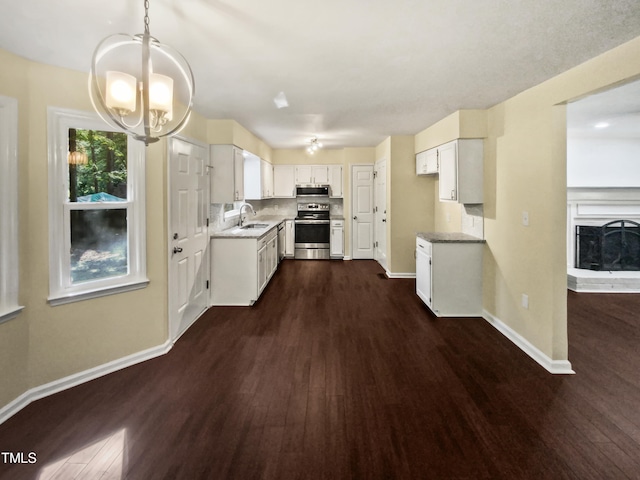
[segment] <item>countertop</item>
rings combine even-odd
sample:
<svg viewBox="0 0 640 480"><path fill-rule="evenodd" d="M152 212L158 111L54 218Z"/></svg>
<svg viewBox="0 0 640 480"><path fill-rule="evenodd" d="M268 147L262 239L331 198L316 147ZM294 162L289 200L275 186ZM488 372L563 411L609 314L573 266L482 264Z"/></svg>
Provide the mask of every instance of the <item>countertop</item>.
<svg viewBox="0 0 640 480"><path fill-rule="evenodd" d="M269 217L252 217L249 221L245 222L245 225L259 223L268 225L267 227L255 229L248 229L242 230L238 225L224 230L210 231L209 234L210 238L227 238L250 239L258 239L265 235L274 228L284 221L291 218L285 217L267 216Z"/></svg>
<svg viewBox="0 0 640 480"><path fill-rule="evenodd" d="M485 240L474 236L458 232L447 233L445 232L418 232L416 236L432 243L485 243Z"/></svg>

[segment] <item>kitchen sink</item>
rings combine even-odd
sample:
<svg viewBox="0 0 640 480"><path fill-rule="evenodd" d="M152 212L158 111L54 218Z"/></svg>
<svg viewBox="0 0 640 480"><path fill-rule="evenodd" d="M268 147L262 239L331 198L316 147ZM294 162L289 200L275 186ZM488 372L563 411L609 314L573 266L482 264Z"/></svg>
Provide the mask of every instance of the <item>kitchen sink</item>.
<svg viewBox="0 0 640 480"><path fill-rule="evenodd" d="M269 224L257 223L253 223L255 224L248 224L241 227L239 228L244 230L247 229L256 229L265 228L269 226Z"/></svg>

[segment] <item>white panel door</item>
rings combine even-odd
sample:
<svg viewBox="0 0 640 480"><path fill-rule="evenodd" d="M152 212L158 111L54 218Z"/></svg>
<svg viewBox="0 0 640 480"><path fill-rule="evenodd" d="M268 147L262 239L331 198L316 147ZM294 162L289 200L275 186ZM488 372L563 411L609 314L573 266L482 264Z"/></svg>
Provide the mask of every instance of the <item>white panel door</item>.
<svg viewBox="0 0 640 480"><path fill-rule="evenodd" d="M375 195L375 204L374 208L375 228L374 258L378 261L383 268L387 269L387 230L388 226L387 203L387 195L386 180L387 176L386 167L386 160L382 159L375 163L375 185L374 189Z"/></svg>
<svg viewBox="0 0 640 480"><path fill-rule="evenodd" d="M169 141L170 154L169 159L170 208L169 231L169 331L171 340L176 340L208 307L208 293L206 287L209 277L208 264L208 249L209 239L207 223L209 200L209 181L207 176L208 150L204 147L174 138Z"/></svg>
<svg viewBox="0 0 640 480"><path fill-rule="evenodd" d="M352 258L357 259L372 259L374 254L373 250L374 234L374 190L373 165L354 165L352 168Z"/></svg>

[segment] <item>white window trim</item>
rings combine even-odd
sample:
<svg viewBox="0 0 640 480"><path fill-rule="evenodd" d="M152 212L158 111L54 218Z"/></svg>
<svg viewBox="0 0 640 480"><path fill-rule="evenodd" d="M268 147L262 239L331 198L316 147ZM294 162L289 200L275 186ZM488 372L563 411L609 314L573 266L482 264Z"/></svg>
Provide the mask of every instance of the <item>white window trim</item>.
<svg viewBox="0 0 640 480"><path fill-rule="evenodd" d="M18 305L19 283L19 233L18 184L18 103L16 99L0 95L0 172L2 172L0 176L0 324L17 316L24 307Z"/></svg>
<svg viewBox="0 0 640 480"><path fill-rule="evenodd" d="M127 199L132 203L127 218L129 258L129 274L122 276L75 284L71 284L70 278L68 254L70 246L70 235L67 227L70 202L68 200L68 177L67 173L68 137L70 128L105 131L116 131L93 113L48 107L49 214L49 240L50 268L49 281L50 289L48 301L52 306L119 293L146 287L149 281L146 274L145 167L145 148L143 143L128 137L128 154ZM104 202L87 208L123 208L119 202Z"/></svg>

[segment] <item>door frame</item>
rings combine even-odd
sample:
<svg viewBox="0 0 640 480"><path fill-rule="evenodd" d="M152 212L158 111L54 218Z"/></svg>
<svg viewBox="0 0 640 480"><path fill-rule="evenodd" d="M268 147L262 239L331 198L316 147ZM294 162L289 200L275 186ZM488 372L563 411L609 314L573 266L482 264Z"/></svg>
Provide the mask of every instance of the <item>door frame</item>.
<svg viewBox="0 0 640 480"><path fill-rule="evenodd" d="M173 317L173 298L171 292L172 279L177 273L172 261L172 253L171 249L172 241L172 237L171 190L172 185L171 180L171 160L172 142L176 140L191 144L204 149L206 153L206 162L205 166L208 176L211 172L210 163L210 145L181 135L176 135L167 139L166 146L166 186L167 190L166 201L167 217L165 244L164 245L166 255L167 269L167 335L168 341L172 344L176 342L188 329L195 321L188 327L181 331L177 331L174 339L173 336L173 325L180 320ZM206 274L206 278L210 286L211 278L209 252L209 246L205 250L205 256L203 260L206 264L208 269ZM206 184L206 200L205 204L210 208L210 180ZM210 218L210 214L207 210L207 224L209 224ZM210 301L208 301L208 306L210 306Z"/></svg>

